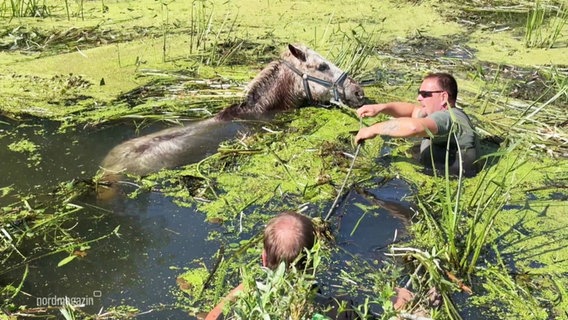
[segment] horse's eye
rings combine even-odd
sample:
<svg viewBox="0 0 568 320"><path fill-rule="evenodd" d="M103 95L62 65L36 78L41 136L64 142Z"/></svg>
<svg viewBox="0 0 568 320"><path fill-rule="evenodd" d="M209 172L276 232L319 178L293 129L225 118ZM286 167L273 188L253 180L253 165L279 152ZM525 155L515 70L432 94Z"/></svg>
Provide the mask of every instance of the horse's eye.
<svg viewBox="0 0 568 320"><path fill-rule="evenodd" d="M321 63L318 67L318 71L323 72L329 70L329 65L325 63Z"/></svg>

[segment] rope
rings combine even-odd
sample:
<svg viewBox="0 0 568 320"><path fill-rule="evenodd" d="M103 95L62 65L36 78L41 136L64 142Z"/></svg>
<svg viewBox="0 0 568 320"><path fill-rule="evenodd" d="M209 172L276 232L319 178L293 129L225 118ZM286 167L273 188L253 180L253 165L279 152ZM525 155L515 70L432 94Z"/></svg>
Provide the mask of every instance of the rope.
<svg viewBox="0 0 568 320"><path fill-rule="evenodd" d="M336 198L335 199L326 216L323 221L327 221L332 214L338 201L341 196L352 171L354 165L360 151L362 143L358 143L354 156L346 176L340 189ZM359 123L361 129L362 126L362 117L361 116Z"/></svg>

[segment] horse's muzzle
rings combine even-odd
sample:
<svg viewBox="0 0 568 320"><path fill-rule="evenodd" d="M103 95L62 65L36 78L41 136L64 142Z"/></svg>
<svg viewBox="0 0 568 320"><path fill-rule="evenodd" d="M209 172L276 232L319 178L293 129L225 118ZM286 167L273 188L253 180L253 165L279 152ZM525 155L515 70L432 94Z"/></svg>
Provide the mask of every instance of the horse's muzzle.
<svg viewBox="0 0 568 320"><path fill-rule="evenodd" d="M344 103L351 107L359 107L363 105L365 101L364 91L360 84L350 77L347 77L344 83L343 90L340 90L341 94L341 98Z"/></svg>

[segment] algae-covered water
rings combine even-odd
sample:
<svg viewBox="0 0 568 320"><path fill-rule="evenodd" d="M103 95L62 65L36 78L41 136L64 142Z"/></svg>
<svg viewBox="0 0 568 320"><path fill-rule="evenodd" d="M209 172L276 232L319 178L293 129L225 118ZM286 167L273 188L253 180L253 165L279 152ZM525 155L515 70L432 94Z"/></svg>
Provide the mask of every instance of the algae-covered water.
<svg viewBox="0 0 568 320"><path fill-rule="evenodd" d="M566 318L567 227L568 138L566 134L568 101L566 2L461 3L428 1L391 2L259 1L105 2L45 3L21 18L5 2L0 8L0 157L2 164L0 179L2 315L58 313L57 309L44 309L47 297L88 297L81 310L90 314L105 313L115 307L143 318L190 318L212 307L216 289L225 292L238 278L239 263L230 266L230 280L207 283L202 297L180 291L179 275L204 268L214 273L219 256L228 257L260 230L269 217L283 210L303 208L311 217L324 217L347 174L356 148L350 143L354 131L378 119L367 119L362 123L348 110L311 106L280 115L273 122L255 123L252 130L205 150L196 150L196 158L186 166L144 177L128 177L116 199L97 199L97 176L102 158L115 146L128 139L207 118L241 98L246 84L290 43L306 43L363 83L370 103L396 100L413 101L423 75L435 71L453 72L461 89L458 103L467 110L479 130L487 154L502 145L514 146L511 156L521 157L507 183L514 187L496 197L506 204L495 220L473 277L464 275L473 290L472 296L451 289L462 318ZM426 251L440 247L436 232L428 233L429 220L412 199L427 199L427 208L437 208L435 193L444 180L424 174L412 157L413 140L375 139L362 147L347 188L331 218L331 230L336 244L323 277L325 294L349 292L358 303L378 294L367 278L344 280L350 274L372 274L391 259L384 257L392 244L412 245ZM505 170L504 160L462 184L466 198L491 170ZM529 46L527 20L540 9L544 13L545 25L532 27L531 39L544 45ZM465 224L476 212L467 206L463 219ZM409 275L400 275L397 285L403 285ZM558 31L552 43L544 41Z"/></svg>
<svg viewBox="0 0 568 320"><path fill-rule="evenodd" d="M144 313L138 318L192 318L178 306L178 285L176 279L184 269L204 265L212 267L215 261L214 256L223 241L209 237L212 232L227 232L220 225L206 222L205 215L194 207L190 208L181 207L160 192L147 192L133 199L119 197L110 201L101 202L94 192L84 194L72 202L83 209L76 217L70 230L86 238L96 238L112 233L116 227L120 227L118 235L98 241L77 261L58 266L66 253L47 256L32 260L26 265L30 270L21 288L22 294L13 301L20 305L41 307L56 306L66 297L82 302L84 311L93 314L113 306L124 305L134 307ZM134 131L131 125L118 125L97 129L70 129L68 133L58 133L59 122L31 118L23 125L5 124L12 136L3 138L2 158L6 160L6 173L1 182L17 190L29 190L45 194L51 191L59 181L86 179L98 169L101 158L112 146L131 137ZM412 214L407 203L400 200L410 193L409 187L399 179L381 184L370 196L359 195L355 192L349 193L332 219L338 245L343 249L335 258L340 266L321 277L334 279L332 274L341 272L341 261L357 256L370 261L383 259L381 255L390 243L405 236L405 229ZM42 166L30 168L26 155L10 152L7 146L21 137L28 137L31 143L39 146ZM22 267L16 267L20 258L5 261L10 271L1 273L5 282L20 278ZM386 208L367 212L360 209L355 204L367 203L369 207L379 200ZM26 244L20 249L22 253L33 257L36 250L33 242ZM163 127L154 125L143 129L138 134L154 131ZM248 232L239 236L245 239L251 236ZM50 142L42 142L48 137ZM227 235L232 240L235 236Z"/></svg>

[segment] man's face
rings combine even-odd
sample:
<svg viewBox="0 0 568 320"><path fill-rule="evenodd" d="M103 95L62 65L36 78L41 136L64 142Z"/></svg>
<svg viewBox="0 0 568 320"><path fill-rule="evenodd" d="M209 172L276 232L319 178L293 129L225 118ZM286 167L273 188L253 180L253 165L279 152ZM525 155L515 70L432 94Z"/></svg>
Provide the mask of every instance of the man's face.
<svg viewBox="0 0 568 320"><path fill-rule="evenodd" d="M446 110L447 108L447 101L448 95L446 91L442 91L441 87L440 87L436 78L429 78L424 80L420 87L419 92L417 99L420 103L422 107L421 115L425 117L437 111Z"/></svg>

